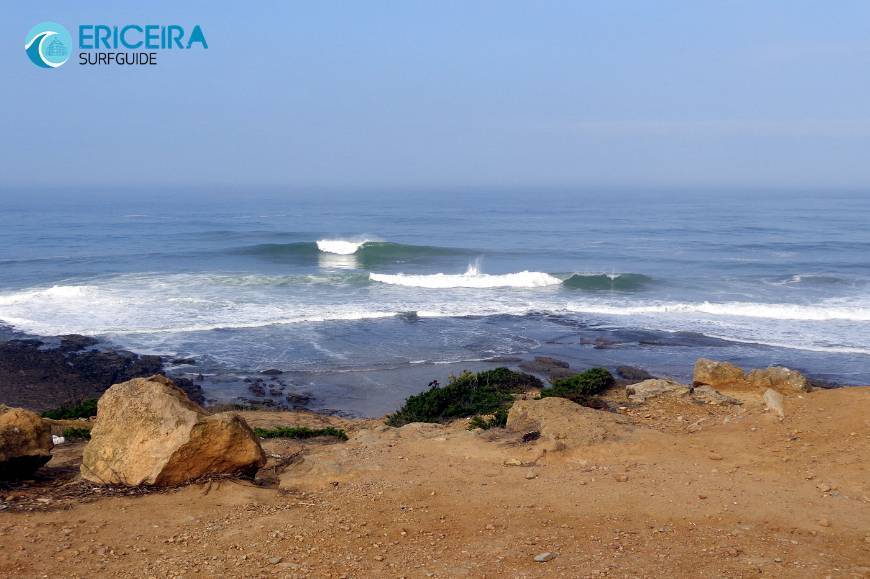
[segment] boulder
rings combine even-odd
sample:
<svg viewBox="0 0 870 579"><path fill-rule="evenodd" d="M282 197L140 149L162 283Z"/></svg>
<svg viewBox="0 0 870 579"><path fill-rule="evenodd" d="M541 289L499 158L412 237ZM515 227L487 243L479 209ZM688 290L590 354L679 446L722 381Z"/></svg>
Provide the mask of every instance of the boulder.
<svg viewBox="0 0 870 579"><path fill-rule="evenodd" d="M616 367L617 374L624 379L634 383L657 378L644 369L626 365Z"/></svg>
<svg viewBox="0 0 870 579"><path fill-rule="evenodd" d="M165 376L156 375L149 378L138 378L112 386L99 400L96 422L91 432L91 439L84 451L81 470L84 479L105 484L172 486L193 480L205 475L250 473L265 464L266 458L255 434L243 419L232 413L208 415Z"/></svg>
<svg viewBox="0 0 870 579"><path fill-rule="evenodd" d="M626 392L630 400L637 402L645 402L648 398L652 398L664 395L673 396L686 396L690 394L691 390L689 386L665 379L648 379L637 383L626 386Z"/></svg>
<svg viewBox="0 0 870 579"><path fill-rule="evenodd" d="M767 389L762 398L766 408L770 412L783 419L785 415L784 408L784 403L783 396L775 390L771 389Z"/></svg>
<svg viewBox="0 0 870 579"><path fill-rule="evenodd" d="M747 380L752 387L760 390L765 389L772 389L784 394L804 392L808 392L812 390L812 386L806 377L798 371L783 367L768 367L770 368L752 370L748 375Z"/></svg>
<svg viewBox="0 0 870 579"><path fill-rule="evenodd" d="M630 422L623 416L585 407L564 398L556 397L549 397L533 400L519 400L514 403L509 412L506 426L508 430L519 433L540 432L540 438L549 443L557 443L561 446L574 446L595 444L610 439L616 439L631 430Z"/></svg>
<svg viewBox="0 0 870 579"><path fill-rule="evenodd" d="M694 365L693 380L693 385L697 386L702 385L708 385L718 389L723 388L745 388L746 384L746 377L744 371L740 368L730 363L726 362L710 360L705 358L699 358Z"/></svg>
<svg viewBox="0 0 870 579"><path fill-rule="evenodd" d="M50 426L41 419L36 413L20 408L10 408L0 404L0 479L9 479L26 478L51 459L52 442Z"/></svg>

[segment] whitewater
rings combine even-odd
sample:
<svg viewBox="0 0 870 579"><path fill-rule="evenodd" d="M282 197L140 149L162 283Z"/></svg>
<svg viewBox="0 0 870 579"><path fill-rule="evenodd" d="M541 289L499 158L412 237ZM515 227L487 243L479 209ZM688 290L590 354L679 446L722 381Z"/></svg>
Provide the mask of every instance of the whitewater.
<svg viewBox="0 0 870 579"><path fill-rule="evenodd" d="M0 334L25 336L91 335L135 351L191 357L203 362L195 371L221 375L259 367L311 372L366 372L385 367L444 365L508 356L558 355L582 365L625 363L675 376L692 356L729 357L748 365L784 364L819 372L834 381L870 380L870 240L865 225L870 206L863 198L845 198L834 204L813 198L785 200L692 198L681 205L643 197L624 202L596 196L583 200L535 193L532 197L474 196L448 203L351 197L329 204L319 198L295 205L177 204L152 212L143 207L91 207L80 212L42 207L0 214Z"/></svg>

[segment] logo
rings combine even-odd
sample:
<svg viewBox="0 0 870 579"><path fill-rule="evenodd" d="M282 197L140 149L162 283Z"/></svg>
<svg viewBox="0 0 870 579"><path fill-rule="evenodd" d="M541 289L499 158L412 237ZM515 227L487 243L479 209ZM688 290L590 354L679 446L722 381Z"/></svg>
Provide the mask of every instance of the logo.
<svg viewBox="0 0 870 579"><path fill-rule="evenodd" d="M72 54L73 46L72 39L66 28L59 24L52 22L42 22L31 29L25 39L25 49L30 60L37 66L44 68L58 68L66 62Z"/></svg>

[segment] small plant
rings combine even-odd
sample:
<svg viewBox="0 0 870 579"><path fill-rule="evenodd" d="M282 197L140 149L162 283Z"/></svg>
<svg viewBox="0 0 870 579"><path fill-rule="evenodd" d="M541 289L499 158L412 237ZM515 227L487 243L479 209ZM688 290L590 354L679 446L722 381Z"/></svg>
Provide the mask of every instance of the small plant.
<svg viewBox="0 0 870 579"><path fill-rule="evenodd" d="M469 422L468 430L473 430L478 428L486 430L496 427L503 428L506 426L508 415L508 408L503 407L498 409L491 415L487 417L481 416L480 415L472 417Z"/></svg>
<svg viewBox="0 0 870 579"><path fill-rule="evenodd" d="M538 378L528 374L512 371L506 368L498 368L477 373L463 372L459 377L451 377L448 385L441 387L436 384L420 394L409 397L400 409L386 418L386 424L397 427L413 422L438 422L453 418L492 414L501 409L506 409L513 401L513 395L532 388L540 388L542 384Z"/></svg>
<svg viewBox="0 0 870 579"><path fill-rule="evenodd" d="M63 429L62 435L65 439L69 441L78 440L90 440L91 436L90 430L85 428L71 427Z"/></svg>
<svg viewBox="0 0 870 579"><path fill-rule="evenodd" d="M601 393L615 384L615 380L608 370L601 368L592 368L581 373L567 378L554 380L551 387L541 390L540 397L562 397L584 405L594 396Z"/></svg>
<svg viewBox="0 0 870 579"><path fill-rule="evenodd" d="M42 413L42 417L57 420L85 418L96 416L97 412L97 399L88 399L76 404L63 405L55 409L46 411Z"/></svg>
<svg viewBox="0 0 870 579"><path fill-rule="evenodd" d="M348 440L348 436L344 430L333 427L327 427L315 429L303 426L286 426L266 429L262 428L255 428L254 431L257 436L261 438L287 438L304 439L325 436L329 436L337 438L341 440Z"/></svg>

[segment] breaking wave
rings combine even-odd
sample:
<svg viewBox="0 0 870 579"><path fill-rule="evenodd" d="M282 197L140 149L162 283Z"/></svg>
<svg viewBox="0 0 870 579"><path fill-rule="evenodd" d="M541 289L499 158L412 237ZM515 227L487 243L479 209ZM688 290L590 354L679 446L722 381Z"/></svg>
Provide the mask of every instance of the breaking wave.
<svg viewBox="0 0 870 579"><path fill-rule="evenodd" d="M370 280L392 285L435 289L452 288L530 288L560 285L562 280L547 273L527 271L497 275L480 273L479 268L472 263L464 274L448 274L440 273L424 275L398 274L384 274L370 273Z"/></svg>

